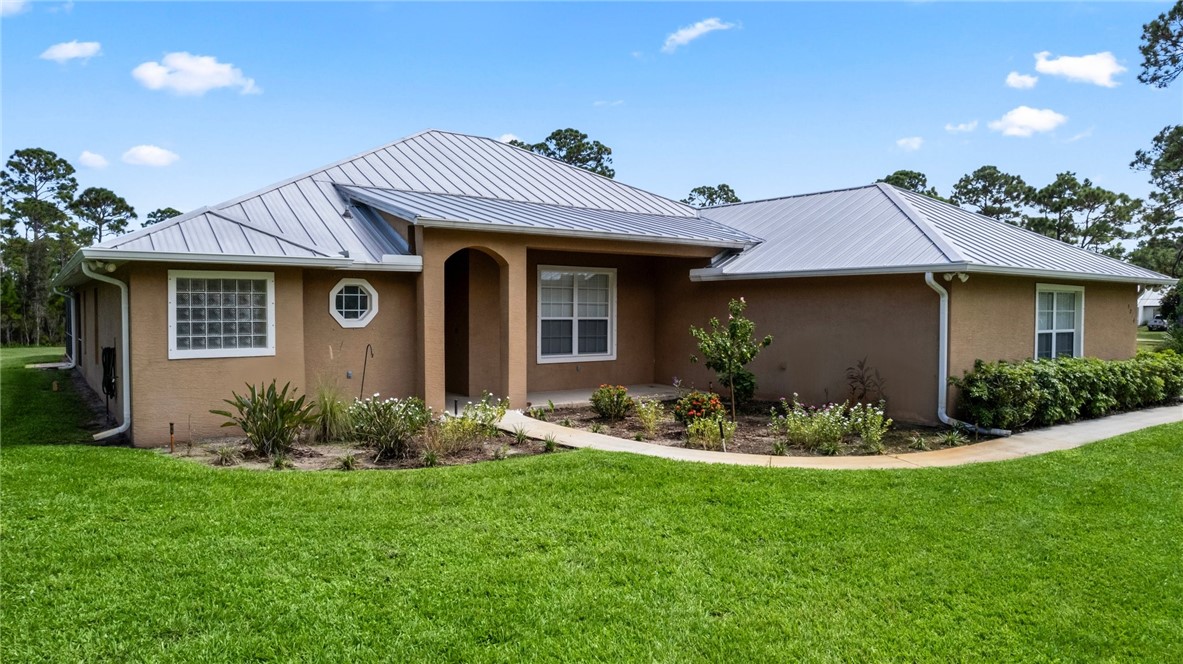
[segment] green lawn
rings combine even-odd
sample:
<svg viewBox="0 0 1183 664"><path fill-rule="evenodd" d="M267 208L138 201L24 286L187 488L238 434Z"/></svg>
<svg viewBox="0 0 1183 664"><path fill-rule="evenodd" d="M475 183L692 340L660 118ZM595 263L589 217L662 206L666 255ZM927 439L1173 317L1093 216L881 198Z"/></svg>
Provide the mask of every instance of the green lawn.
<svg viewBox="0 0 1183 664"><path fill-rule="evenodd" d="M1148 331L1145 326L1139 326L1137 334L1137 344L1138 350L1156 350L1165 346L1167 336L1166 332L1156 332Z"/></svg>
<svg viewBox="0 0 1183 664"><path fill-rule="evenodd" d="M1066 452L1008 462L937 470L829 472L694 465L592 450L416 471L316 472L221 470L169 458L154 451L55 444L81 437L61 396L42 390L49 376L19 369L33 354L3 354L3 448L0 459L2 533L0 661L94 661L623 660L656 661L1183 661L1183 424L1153 429Z"/></svg>

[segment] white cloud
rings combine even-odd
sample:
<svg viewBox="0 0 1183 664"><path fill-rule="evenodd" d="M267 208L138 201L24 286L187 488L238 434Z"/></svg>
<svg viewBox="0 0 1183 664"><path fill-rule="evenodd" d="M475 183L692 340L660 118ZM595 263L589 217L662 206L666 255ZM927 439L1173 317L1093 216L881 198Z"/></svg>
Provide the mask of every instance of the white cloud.
<svg viewBox="0 0 1183 664"><path fill-rule="evenodd" d="M973 132L978 126L978 120L975 119L969 122L961 123L957 124L947 123L944 128L948 133L966 133Z"/></svg>
<svg viewBox="0 0 1183 664"><path fill-rule="evenodd" d="M215 57L194 55L187 52L173 52L165 55L160 62L146 62L136 67L132 72L133 77L147 88L154 90L166 89L178 95L202 95L210 90L220 88L238 88L242 94L256 94L262 92L253 79L246 77L241 70L231 64L218 62Z"/></svg>
<svg viewBox="0 0 1183 664"><path fill-rule="evenodd" d="M598 100L593 103L594 106L599 107L613 107L622 105L625 103L624 100Z"/></svg>
<svg viewBox="0 0 1183 664"><path fill-rule="evenodd" d="M1036 133L1048 132L1053 130L1067 121L1067 117L1050 109L1036 109L1025 106L1020 106L1008 112L999 120L991 121L988 125L991 130L998 131L1007 136L1029 137Z"/></svg>
<svg viewBox="0 0 1183 664"><path fill-rule="evenodd" d="M1008 87L1019 89L1029 89L1035 87L1038 80L1038 76L1020 74L1016 71L1012 71L1006 77L1005 82Z"/></svg>
<svg viewBox="0 0 1183 664"><path fill-rule="evenodd" d="M101 42L81 42L74 40L69 42L58 43L45 50L39 57L42 59L55 61L59 63L65 63L71 60L80 59L84 61L101 53Z"/></svg>
<svg viewBox="0 0 1183 664"><path fill-rule="evenodd" d="M1095 127L1091 127L1079 133L1074 135L1064 142L1071 143L1090 137L1093 134Z"/></svg>
<svg viewBox="0 0 1183 664"><path fill-rule="evenodd" d="M105 168L109 162L105 157L99 154L84 150L78 158L79 163L85 167L98 169Z"/></svg>
<svg viewBox="0 0 1183 664"><path fill-rule="evenodd" d="M916 136L918 137L909 137L898 139L895 144L900 148L906 151L915 151L920 149L924 142L924 138Z"/></svg>
<svg viewBox="0 0 1183 664"><path fill-rule="evenodd" d="M165 167L180 159L179 155L166 149L153 145L138 145L125 152L122 157L123 161L129 164L156 167Z"/></svg>
<svg viewBox="0 0 1183 664"><path fill-rule="evenodd" d="M0 0L0 16L5 17L12 16L25 12L30 6L29 0Z"/></svg>
<svg viewBox="0 0 1183 664"><path fill-rule="evenodd" d="M698 22L690 26L686 26L681 28L667 37L661 50L664 53L674 53L678 47L686 45L692 41L713 31L726 30L736 27L734 23L726 23L717 18L712 17Z"/></svg>
<svg viewBox="0 0 1183 664"><path fill-rule="evenodd" d="M510 133L506 133L499 136L497 140L504 143L508 143L512 141L520 141L521 139L517 135Z"/></svg>
<svg viewBox="0 0 1183 664"><path fill-rule="evenodd" d="M1049 60L1050 52L1045 51L1036 54L1036 71L1046 74L1065 77L1073 81L1086 82L1105 87L1115 87L1119 84L1113 80L1114 76L1126 71L1126 68L1120 65L1113 54L1107 51L1085 56L1062 56Z"/></svg>

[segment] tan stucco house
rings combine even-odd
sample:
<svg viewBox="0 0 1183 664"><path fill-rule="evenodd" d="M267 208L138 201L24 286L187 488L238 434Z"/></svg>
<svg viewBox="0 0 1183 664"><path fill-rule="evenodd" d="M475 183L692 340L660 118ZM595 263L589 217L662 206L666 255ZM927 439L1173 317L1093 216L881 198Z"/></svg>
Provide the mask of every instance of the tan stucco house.
<svg viewBox="0 0 1183 664"><path fill-rule="evenodd" d="M846 370L864 357L886 379L889 413L900 420L934 424L944 418L951 395L944 379L984 360L1081 355L1120 359L1135 354L1138 291L1170 278L883 184L701 210L487 138L430 130L246 195L82 249L55 279L71 300L69 356L96 391L103 379L102 349L107 348L113 412L136 446L167 443L171 422L181 437L215 435L222 419L208 413L234 390L275 379L309 390L320 380L338 381L350 392L368 394L419 395L441 410L447 395L492 392L524 407L532 392L591 387L602 383L707 385L713 376L688 360L695 349L687 328L725 313L728 298L745 296L759 331L776 339L754 364L761 396L776 398L796 392L813 403L847 396Z"/></svg>

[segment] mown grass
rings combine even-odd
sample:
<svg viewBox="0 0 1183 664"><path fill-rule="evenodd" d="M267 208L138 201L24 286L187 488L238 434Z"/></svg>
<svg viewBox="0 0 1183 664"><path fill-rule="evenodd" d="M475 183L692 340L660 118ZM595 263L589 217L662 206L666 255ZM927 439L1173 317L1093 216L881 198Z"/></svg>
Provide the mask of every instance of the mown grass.
<svg viewBox="0 0 1183 664"><path fill-rule="evenodd" d="M17 371L5 366L0 510L3 531L1 660L63 661L366 661L617 661L920 661L1183 660L1183 425L1164 426L1066 452L1015 461L937 470L832 472L709 466L590 451L425 470L297 473L214 469L168 458L154 451L53 444L53 436L13 439L36 430L11 421L9 382Z"/></svg>
<svg viewBox="0 0 1183 664"><path fill-rule="evenodd" d="M1144 325L1138 328L1137 337L1137 346L1138 350L1157 350L1166 346L1167 340L1167 333L1160 331L1148 331Z"/></svg>

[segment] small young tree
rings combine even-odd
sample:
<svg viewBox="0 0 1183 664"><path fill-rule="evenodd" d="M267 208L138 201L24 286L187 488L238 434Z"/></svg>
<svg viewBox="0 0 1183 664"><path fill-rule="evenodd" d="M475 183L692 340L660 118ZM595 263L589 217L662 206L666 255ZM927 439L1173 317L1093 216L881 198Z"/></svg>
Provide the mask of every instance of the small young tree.
<svg viewBox="0 0 1183 664"><path fill-rule="evenodd" d="M736 420L737 387L743 390L746 399L754 394L756 385L754 375L745 368L761 350L771 344L772 336L768 335L758 341L755 337L755 323L742 315L747 302L742 297L737 300L733 299L728 303L729 313L727 324L723 327L717 318L711 318L709 322L710 330L691 326L690 333L697 340L699 351L705 360L707 368L716 371L721 381L727 385L730 391L732 421ZM697 363L699 356L691 355L691 362Z"/></svg>

